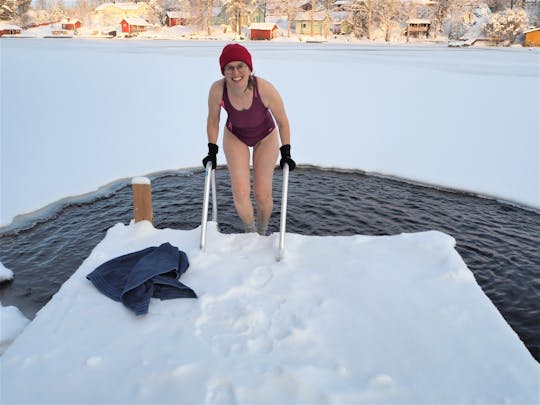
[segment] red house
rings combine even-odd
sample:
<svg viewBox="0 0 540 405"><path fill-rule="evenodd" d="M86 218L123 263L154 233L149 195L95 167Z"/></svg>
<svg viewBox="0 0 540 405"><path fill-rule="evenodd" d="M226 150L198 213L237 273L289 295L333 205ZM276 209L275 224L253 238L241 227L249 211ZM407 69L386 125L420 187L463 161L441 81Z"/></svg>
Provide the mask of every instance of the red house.
<svg viewBox="0 0 540 405"><path fill-rule="evenodd" d="M274 23L253 23L249 26L250 34L250 40L270 40L276 37L277 35L278 26Z"/></svg>
<svg viewBox="0 0 540 405"><path fill-rule="evenodd" d="M184 12L174 11L170 11L166 13L166 25L170 27L180 25L187 25L191 21L191 17L190 13Z"/></svg>
<svg viewBox="0 0 540 405"><path fill-rule="evenodd" d="M0 37L4 35L16 35L21 33L21 29L19 26L8 24L0 24Z"/></svg>
<svg viewBox="0 0 540 405"><path fill-rule="evenodd" d="M146 31L149 25L145 19L138 17L127 17L121 21L122 32L127 33L133 33Z"/></svg>
<svg viewBox="0 0 540 405"><path fill-rule="evenodd" d="M78 19L71 19L69 16L61 21L62 29L67 30L75 30L81 27L82 26L82 22Z"/></svg>

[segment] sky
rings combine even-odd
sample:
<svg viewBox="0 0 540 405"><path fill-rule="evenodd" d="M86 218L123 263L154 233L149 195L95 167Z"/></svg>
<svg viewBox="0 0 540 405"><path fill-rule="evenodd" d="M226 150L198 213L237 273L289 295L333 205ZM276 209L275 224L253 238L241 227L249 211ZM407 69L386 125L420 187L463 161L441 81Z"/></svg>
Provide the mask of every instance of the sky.
<svg viewBox="0 0 540 405"><path fill-rule="evenodd" d="M482 290L455 249L455 236L434 231L382 236L315 237L286 233L284 260L276 262L278 235L221 234L210 221L206 252L199 250L200 227L193 230L154 229L148 222L115 225L30 324L14 307L1 307L0 399L2 403L264 403L538 403L540 367ZM300 164L357 169L484 194L538 208L538 110L539 51L519 48L491 49L451 49L440 46L398 46L356 44L248 43L256 73L272 82L282 95L292 127L292 156ZM198 167L206 151L206 104L209 85L220 77L217 58L225 42L51 40L0 40L2 91L1 115L2 223L7 225L18 214L55 209L60 198L78 198L119 179L142 176L163 170ZM137 317L123 306L99 293L85 276L111 258L168 242L187 253L191 266L180 280L197 292L198 299L151 300L148 315ZM10 272L0 265L3 277Z"/></svg>

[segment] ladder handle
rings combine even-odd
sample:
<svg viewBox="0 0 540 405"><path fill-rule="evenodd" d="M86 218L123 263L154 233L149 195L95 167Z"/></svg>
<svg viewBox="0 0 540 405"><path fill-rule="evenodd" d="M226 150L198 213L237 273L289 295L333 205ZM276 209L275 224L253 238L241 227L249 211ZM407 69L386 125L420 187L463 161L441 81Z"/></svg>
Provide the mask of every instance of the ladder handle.
<svg viewBox="0 0 540 405"><path fill-rule="evenodd" d="M280 261L284 256L285 245L284 247L285 240L286 222L287 208L288 186L289 172L289 165L285 162L283 169L283 179L282 194L281 207L280 226L279 249L279 257Z"/></svg>
<svg viewBox="0 0 540 405"><path fill-rule="evenodd" d="M217 203L216 182L216 171L214 168L211 172L211 179L212 199L212 221L217 223L218 222L217 209Z"/></svg>
<svg viewBox="0 0 540 405"><path fill-rule="evenodd" d="M206 240L207 220L209 200L210 188L211 180L212 164L211 162L207 162L205 174L205 180L204 191L203 204L201 224L201 229L200 248L203 252L205 250Z"/></svg>

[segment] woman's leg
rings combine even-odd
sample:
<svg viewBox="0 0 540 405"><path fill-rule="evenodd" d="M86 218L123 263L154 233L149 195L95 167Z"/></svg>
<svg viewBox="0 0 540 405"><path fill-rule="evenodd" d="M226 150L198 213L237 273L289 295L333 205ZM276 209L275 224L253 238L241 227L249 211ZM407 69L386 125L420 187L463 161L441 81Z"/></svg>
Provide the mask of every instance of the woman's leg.
<svg viewBox="0 0 540 405"><path fill-rule="evenodd" d="M254 193L257 206L257 229L260 234L265 234L272 211L273 206L272 187L274 170L279 153L279 145L278 141L277 130L275 130L270 134L257 143L254 148L253 166L254 172Z"/></svg>
<svg viewBox="0 0 540 405"><path fill-rule="evenodd" d="M253 226L254 222L254 218L253 207L250 196L250 154L248 146L238 139L238 138L225 128L224 134L223 145L231 180L234 204L238 214L244 225L246 231L255 231Z"/></svg>

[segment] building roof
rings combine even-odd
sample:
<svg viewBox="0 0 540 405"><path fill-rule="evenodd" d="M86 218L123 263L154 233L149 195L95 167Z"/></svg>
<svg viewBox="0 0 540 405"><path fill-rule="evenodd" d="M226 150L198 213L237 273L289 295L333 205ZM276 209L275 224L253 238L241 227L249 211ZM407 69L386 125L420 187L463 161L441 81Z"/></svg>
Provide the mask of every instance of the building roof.
<svg viewBox="0 0 540 405"><path fill-rule="evenodd" d="M523 32L524 34L537 31L540 31L540 27L535 27L537 28L531 28Z"/></svg>
<svg viewBox="0 0 540 405"><path fill-rule="evenodd" d="M248 28L251 30L273 30L274 28L276 29L278 28L277 24L270 22L262 22L260 23L251 23L251 24Z"/></svg>
<svg viewBox="0 0 540 405"><path fill-rule="evenodd" d="M78 22L82 22L78 19L74 18L71 18L67 17L69 18L64 18L61 20L61 24L74 24Z"/></svg>
<svg viewBox="0 0 540 405"><path fill-rule="evenodd" d="M8 24L0 23L0 30L21 30L21 27L17 26L18 25Z"/></svg>
<svg viewBox="0 0 540 405"><path fill-rule="evenodd" d="M295 18L296 21L309 21L313 18L314 21L322 21L326 19L327 17L329 18L328 14L324 11L314 11L313 14L310 10L306 12L302 12L297 14Z"/></svg>
<svg viewBox="0 0 540 405"><path fill-rule="evenodd" d="M187 19L191 18L191 14L189 12L179 11L168 11L166 14L167 17L172 18L178 19L182 18Z"/></svg>
<svg viewBox="0 0 540 405"><path fill-rule="evenodd" d="M429 19L413 18L415 19L410 19L406 22L409 24L431 24L431 20Z"/></svg>
<svg viewBox="0 0 540 405"><path fill-rule="evenodd" d="M138 17L126 17L122 20L125 21L130 25L135 26L149 26L149 24L145 19Z"/></svg>
<svg viewBox="0 0 540 405"><path fill-rule="evenodd" d="M131 2L119 3L113 3L107 2L109 3L104 3L99 6L94 10L98 11L102 11L105 10L110 7L115 7L122 10L136 10L148 4L143 2L135 3Z"/></svg>

